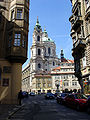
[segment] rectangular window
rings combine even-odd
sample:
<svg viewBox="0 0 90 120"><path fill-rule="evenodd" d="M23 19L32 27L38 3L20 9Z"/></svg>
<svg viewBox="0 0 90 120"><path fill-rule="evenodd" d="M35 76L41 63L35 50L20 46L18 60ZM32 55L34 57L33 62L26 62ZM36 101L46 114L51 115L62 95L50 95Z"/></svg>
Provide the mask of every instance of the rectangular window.
<svg viewBox="0 0 90 120"><path fill-rule="evenodd" d="M11 67L9 66L4 66L3 68L3 72L6 73L11 73Z"/></svg>
<svg viewBox="0 0 90 120"><path fill-rule="evenodd" d="M45 83L44 82L43 87L45 87Z"/></svg>
<svg viewBox="0 0 90 120"><path fill-rule="evenodd" d="M17 19L22 19L22 9L17 9Z"/></svg>
<svg viewBox="0 0 90 120"><path fill-rule="evenodd" d="M1 85L5 86L9 86L9 79L7 78L8 79L4 78L3 80L3 84Z"/></svg>
<svg viewBox="0 0 90 120"><path fill-rule="evenodd" d="M16 46L20 46L21 34L19 33L15 33L14 44Z"/></svg>
<svg viewBox="0 0 90 120"><path fill-rule="evenodd" d="M14 9L11 13L11 20L15 19L14 18Z"/></svg>
<svg viewBox="0 0 90 120"><path fill-rule="evenodd" d="M8 40L9 38L8 43L8 47L11 47L12 45L13 33L11 31L8 35Z"/></svg>

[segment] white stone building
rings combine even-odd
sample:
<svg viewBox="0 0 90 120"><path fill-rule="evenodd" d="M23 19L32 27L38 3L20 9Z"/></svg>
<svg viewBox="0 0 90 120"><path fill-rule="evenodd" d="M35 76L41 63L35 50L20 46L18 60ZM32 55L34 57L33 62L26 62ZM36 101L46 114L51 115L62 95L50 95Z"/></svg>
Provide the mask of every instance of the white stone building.
<svg viewBox="0 0 90 120"><path fill-rule="evenodd" d="M29 76L30 74L30 79L28 83L30 83L30 91L38 92L39 89L37 89L37 80L36 76L39 74L40 75L41 73L41 75L45 73L46 75L43 77L48 76L48 72L52 71L51 70L51 68L56 67L59 65L60 61L58 57L56 55L56 45L54 41L50 38L49 39L48 34L45 28L44 27L44 32L43 32L38 20L38 17L37 20L35 27L34 26L33 39L31 49L31 57L29 65L30 65L30 71ZM24 83L21 84L24 84L27 79L22 76L24 78L23 81ZM24 70L23 68L22 75L26 74L24 72ZM40 89L42 92L42 87L44 87L40 85ZM46 81L48 81L47 79Z"/></svg>
<svg viewBox="0 0 90 120"><path fill-rule="evenodd" d="M77 79L74 74L74 61L72 60L67 60L64 58L62 62L61 61L60 66L56 67L57 68L52 69L51 73L52 79L52 92L55 92L57 90L57 86L58 86L58 90L61 91L63 91L68 90L68 91L72 90L72 91L76 89L77 91L81 89L80 85L79 84Z"/></svg>

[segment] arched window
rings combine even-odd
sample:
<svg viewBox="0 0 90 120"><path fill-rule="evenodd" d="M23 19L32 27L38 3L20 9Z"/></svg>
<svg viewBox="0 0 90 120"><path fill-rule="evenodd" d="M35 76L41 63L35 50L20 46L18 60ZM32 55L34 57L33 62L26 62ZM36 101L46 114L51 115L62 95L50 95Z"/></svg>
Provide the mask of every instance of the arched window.
<svg viewBox="0 0 90 120"><path fill-rule="evenodd" d="M45 47L45 51L44 55L46 56L46 49Z"/></svg>
<svg viewBox="0 0 90 120"><path fill-rule="evenodd" d="M42 50L38 49L38 55L41 55L41 51Z"/></svg>
<svg viewBox="0 0 90 120"><path fill-rule="evenodd" d="M39 68L41 68L41 64L39 62L38 67Z"/></svg>
<svg viewBox="0 0 90 120"><path fill-rule="evenodd" d="M37 36L37 41L40 41L40 36Z"/></svg>
<svg viewBox="0 0 90 120"><path fill-rule="evenodd" d="M55 62L53 62L53 66L55 66Z"/></svg>
<svg viewBox="0 0 90 120"><path fill-rule="evenodd" d="M49 46L48 51L49 56L51 54L51 50Z"/></svg>

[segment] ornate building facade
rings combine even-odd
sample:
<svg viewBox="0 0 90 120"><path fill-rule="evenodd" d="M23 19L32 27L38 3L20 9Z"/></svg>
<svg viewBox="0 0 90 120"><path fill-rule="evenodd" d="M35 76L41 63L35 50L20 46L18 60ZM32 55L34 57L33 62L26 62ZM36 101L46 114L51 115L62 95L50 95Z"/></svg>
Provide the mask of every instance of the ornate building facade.
<svg viewBox="0 0 90 120"><path fill-rule="evenodd" d="M81 88L77 78L75 77L74 72L75 72L74 69L74 61L72 60L66 60L65 57L62 61L61 59L60 66L56 67L57 68L52 69L51 73L52 79L52 91L55 92L57 91L55 90L59 90L61 92L70 91L74 91L72 92L76 91L77 92L81 90Z"/></svg>
<svg viewBox="0 0 90 120"><path fill-rule="evenodd" d="M0 103L13 104L17 104L18 102L17 97L19 90L20 92L21 86L21 80L22 76L21 75L22 69L22 65L27 59L27 52L28 42L28 38L29 14L29 0L0 0Z"/></svg>
<svg viewBox="0 0 90 120"><path fill-rule="evenodd" d="M86 93L90 92L90 0L71 0L72 6L72 15L69 20L70 20L71 24L71 36L73 41L73 45L72 54L74 58L75 66L75 74L78 79L79 82L82 88L82 92Z"/></svg>
<svg viewBox="0 0 90 120"><path fill-rule="evenodd" d="M51 75L50 77L49 73L53 67L58 66L60 62L56 55L56 47L55 43L52 39L48 37L48 34L45 28L44 27L44 32L43 32L38 20L38 17L37 20L36 24L34 28L33 36L33 40L31 48L31 57L29 65L30 63L30 76L31 90L36 92L41 91L42 93L42 90L46 92L48 90L52 88L50 88L51 86L51 81L50 83ZM42 82L41 78L43 78L44 82ZM22 73L23 75L23 72Z"/></svg>

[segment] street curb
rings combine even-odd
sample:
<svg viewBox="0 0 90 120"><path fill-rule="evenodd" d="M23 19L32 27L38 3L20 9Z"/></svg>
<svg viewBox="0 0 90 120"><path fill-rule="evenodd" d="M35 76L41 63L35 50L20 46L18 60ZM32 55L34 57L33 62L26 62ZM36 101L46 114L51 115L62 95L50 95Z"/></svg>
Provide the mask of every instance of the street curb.
<svg viewBox="0 0 90 120"><path fill-rule="evenodd" d="M6 120L10 119L13 115L21 109L24 105L22 105L14 111L10 113L8 117L7 116Z"/></svg>

